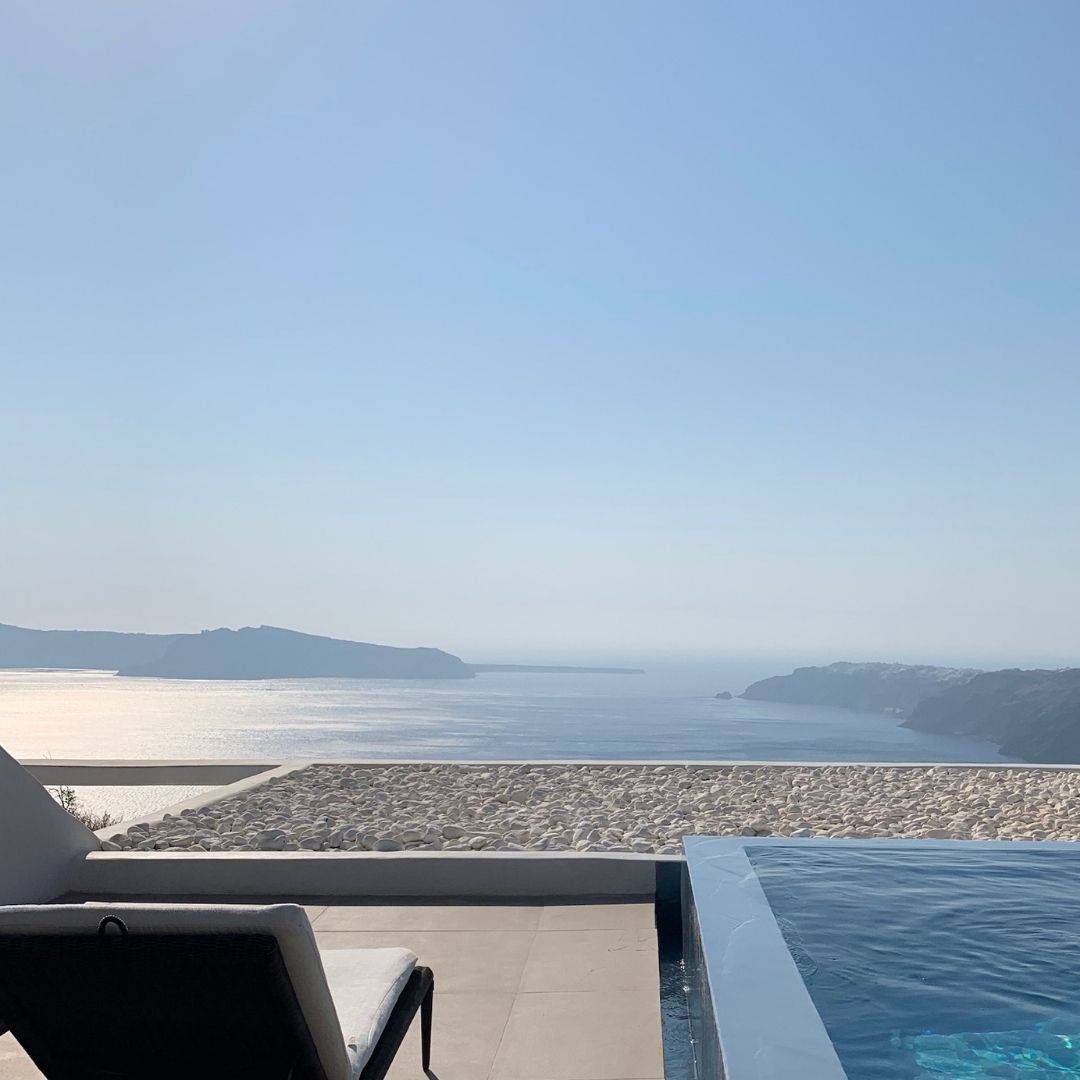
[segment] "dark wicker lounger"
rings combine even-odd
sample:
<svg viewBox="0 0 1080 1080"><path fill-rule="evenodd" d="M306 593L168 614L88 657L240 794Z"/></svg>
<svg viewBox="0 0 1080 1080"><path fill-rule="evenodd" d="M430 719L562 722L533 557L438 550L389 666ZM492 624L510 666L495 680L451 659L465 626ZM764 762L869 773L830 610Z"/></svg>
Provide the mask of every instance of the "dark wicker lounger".
<svg viewBox="0 0 1080 1080"><path fill-rule="evenodd" d="M433 973L405 949L319 950L304 910L294 905L267 906L87 904L0 908L0 1031L8 1027L48 1080L383 1080L416 1013L421 1012L422 1069L430 1068Z"/></svg>

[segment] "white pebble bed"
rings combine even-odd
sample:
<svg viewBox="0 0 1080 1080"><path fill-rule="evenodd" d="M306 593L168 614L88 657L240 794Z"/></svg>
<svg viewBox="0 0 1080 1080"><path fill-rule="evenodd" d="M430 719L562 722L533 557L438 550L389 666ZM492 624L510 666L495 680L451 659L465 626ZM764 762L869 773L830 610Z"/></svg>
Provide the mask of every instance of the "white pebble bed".
<svg viewBox="0 0 1080 1080"><path fill-rule="evenodd" d="M417 763L379 766L317 765L277 778L237 796L157 822L135 824L103 845L110 850L266 851L398 851L405 850L681 852L680 838L687 834L1047 840L1080 840L1080 770L934 767L739 765L474 765Z"/></svg>

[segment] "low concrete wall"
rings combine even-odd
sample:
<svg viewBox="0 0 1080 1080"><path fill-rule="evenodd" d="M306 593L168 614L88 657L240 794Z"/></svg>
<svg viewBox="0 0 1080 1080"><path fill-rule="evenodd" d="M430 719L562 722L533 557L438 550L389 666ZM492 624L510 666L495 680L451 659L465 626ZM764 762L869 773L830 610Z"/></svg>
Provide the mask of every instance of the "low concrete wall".
<svg viewBox="0 0 1080 1080"><path fill-rule="evenodd" d="M80 864L71 882L72 891L85 895L157 897L180 896L293 897L312 896L426 898L652 897L656 892L657 863L681 863L681 857L612 853L483 853L461 852L339 853L291 852L284 853L94 852Z"/></svg>
<svg viewBox="0 0 1080 1080"><path fill-rule="evenodd" d="M22 759L20 763L42 783L98 786L207 784L226 784L277 768L286 761L220 760ZM528 766L579 766L597 768L612 766L666 766L687 768L746 767L809 768L861 767L903 769L937 768L995 770L1080 770L1080 764L1016 762L808 761L708 759L451 759L419 758L318 758L313 761L318 764L345 764L357 767L382 767L395 765Z"/></svg>
<svg viewBox="0 0 1080 1080"><path fill-rule="evenodd" d="M99 848L99 841L93 833L65 811L29 772L0 747L0 904L33 903L49 900L70 888L69 876L74 867L81 865L87 853Z"/></svg>
<svg viewBox="0 0 1080 1080"><path fill-rule="evenodd" d="M277 761L145 760L73 760L25 759L20 763L41 783L50 785L135 786L206 785L229 784L274 769L282 763Z"/></svg>

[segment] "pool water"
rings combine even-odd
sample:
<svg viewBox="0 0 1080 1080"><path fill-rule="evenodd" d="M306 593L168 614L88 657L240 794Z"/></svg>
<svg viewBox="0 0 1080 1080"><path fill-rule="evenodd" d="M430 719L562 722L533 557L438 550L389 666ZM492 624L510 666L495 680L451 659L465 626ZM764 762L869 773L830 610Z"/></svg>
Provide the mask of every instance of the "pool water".
<svg viewBox="0 0 1080 1080"><path fill-rule="evenodd" d="M670 863L657 865L657 897L655 911L658 947L660 1008L665 1080L696 1080L695 1061L690 1022L686 964L683 955L683 931L681 894L681 866Z"/></svg>
<svg viewBox="0 0 1080 1080"><path fill-rule="evenodd" d="M850 1080L927 1080L941 1078L1052 1080L1080 1076L1080 852L1064 846L1044 849L910 845L868 849L776 846L746 849L785 940Z"/></svg>

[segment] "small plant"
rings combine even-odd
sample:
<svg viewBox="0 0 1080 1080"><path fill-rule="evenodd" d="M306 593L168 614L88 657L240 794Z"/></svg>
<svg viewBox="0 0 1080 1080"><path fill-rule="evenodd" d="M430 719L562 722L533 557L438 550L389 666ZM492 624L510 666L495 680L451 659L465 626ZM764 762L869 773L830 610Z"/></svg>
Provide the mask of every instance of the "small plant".
<svg viewBox="0 0 1080 1080"><path fill-rule="evenodd" d="M106 811L98 814L88 810L82 806L73 788L65 786L49 789L61 807L91 830L96 831L118 823L120 819L115 817Z"/></svg>

